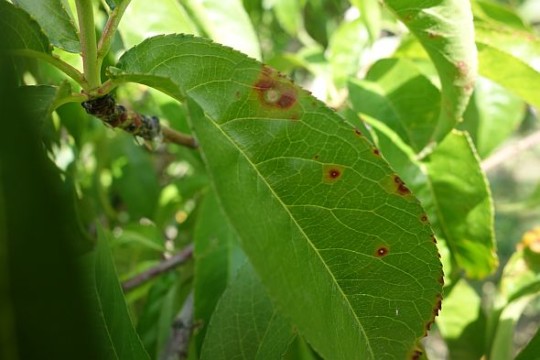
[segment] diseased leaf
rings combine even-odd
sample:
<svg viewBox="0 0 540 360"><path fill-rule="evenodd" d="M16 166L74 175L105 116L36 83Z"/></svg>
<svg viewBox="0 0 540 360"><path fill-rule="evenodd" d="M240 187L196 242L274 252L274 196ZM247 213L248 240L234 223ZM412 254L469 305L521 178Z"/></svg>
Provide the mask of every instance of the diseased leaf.
<svg viewBox="0 0 540 360"><path fill-rule="evenodd" d="M150 359L132 324L125 301L116 273L111 253L107 243L108 241L106 233L102 228L98 226L98 240L96 250L85 257L85 267L88 273L88 295L92 305L92 309L96 323L97 333L101 335L100 359Z"/></svg>
<svg viewBox="0 0 540 360"><path fill-rule="evenodd" d="M7 49L28 49L50 54L51 50L49 40L43 32L37 22L31 18L29 14L24 11L5 1L0 1L0 34L2 34L2 45Z"/></svg>
<svg viewBox="0 0 540 360"><path fill-rule="evenodd" d="M437 128L432 140L439 141L443 139L458 122L461 118L473 89L477 71L476 49L474 41L474 33L473 20L470 2L466 0L431 0L420 2L412 0L386 0L385 4L390 8L418 39L432 60L438 72L441 83L441 105Z"/></svg>
<svg viewBox="0 0 540 360"><path fill-rule="evenodd" d="M439 90L434 86L428 78L421 74L417 68L411 61L404 59L384 59L374 64L366 76L366 80L350 80L349 85L349 98L353 108L356 112L368 115L383 122L395 132L418 153L425 147L432 138L437 125L437 120L440 110L439 100L440 96Z"/></svg>
<svg viewBox="0 0 540 360"><path fill-rule="evenodd" d="M62 0L12 0L16 5L23 9L33 17L41 26L44 32L48 37L53 45L70 52L76 53L80 52L80 44L77 30L72 19L66 10Z"/></svg>
<svg viewBox="0 0 540 360"><path fill-rule="evenodd" d="M438 218L432 219L434 227L440 231L447 243L458 265L465 270L468 277L475 278L482 278L492 273L497 267L498 263L495 248L495 242L493 230L493 206L487 181L480 167L479 159L475 151L471 140L467 133L454 131L445 139L425 161L428 177L428 186L431 193L432 201Z"/></svg>
<svg viewBox="0 0 540 360"><path fill-rule="evenodd" d="M479 77L472 97L464 114L464 119L463 123L459 125L460 129L468 131L475 144L481 158L485 158L494 149L503 142L516 130L524 116L526 108L525 103L518 97L499 85L483 77Z"/></svg>
<svg viewBox="0 0 540 360"><path fill-rule="evenodd" d="M243 248L272 298L319 353L328 358L353 360L379 357L389 355L402 359L415 352L415 342L425 333L440 305L441 279L442 273L430 227L417 200L369 142L351 125L282 75L237 52L198 38L177 35L149 39L125 54L112 74L116 81L137 81L168 91L171 84L177 84L182 98L187 100L193 127L222 205L238 234ZM392 339L387 333L392 328Z"/></svg>
<svg viewBox="0 0 540 360"><path fill-rule="evenodd" d="M287 349L294 336L291 326L273 305L266 291L251 266L246 263L239 271L221 298L211 319L202 349L201 360L227 360L235 358L250 360L280 359Z"/></svg>

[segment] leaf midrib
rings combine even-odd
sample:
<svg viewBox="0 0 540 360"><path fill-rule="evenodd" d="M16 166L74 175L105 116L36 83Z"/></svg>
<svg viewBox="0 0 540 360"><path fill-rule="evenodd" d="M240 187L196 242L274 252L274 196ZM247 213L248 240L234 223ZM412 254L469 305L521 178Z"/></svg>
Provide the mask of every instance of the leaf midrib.
<svg viewBox="0 0 540 360"><path fill-rule="evenodd" d="M210 121L214 127L218 129L221 134L231 143L246 160L256 173L257 175L267 187L284 210L289 216L296 227L316 254L318 258L334 282L338 290L357 323L366 343L370 356L374 359L374 354L370 344L369 339L352 306L348 298L342 290L334 275L321 256L317 248L316 248L290 211L264 177L259 170L251 160L233 140L212 118L208 116L206 112L204 114Z"/></svg>

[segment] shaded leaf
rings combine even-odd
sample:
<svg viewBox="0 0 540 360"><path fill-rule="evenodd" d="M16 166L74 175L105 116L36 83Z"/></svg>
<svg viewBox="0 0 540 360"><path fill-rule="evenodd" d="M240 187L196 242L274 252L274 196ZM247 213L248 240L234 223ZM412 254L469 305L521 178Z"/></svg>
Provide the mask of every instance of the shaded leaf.
<svg viewBox="0 0 540 360"><path fill-rule="evenodd" d="M379 358L382 353L404 358L414 351L416 340L425 334L427 324L432 321L439 305L441 268L429 225L424 221L423 210L408 189L367 141L350 125L329 109L273 70L232 50L194 37L180 35L151 38L125 54L112 74L117 81L137 81L168 91L172 82L178 84L181 97L187 99L193 126L222 204L240 238L241 244L271 296L322 356L338 359ZM387 331L393 328L391 340Z"/></svg>
<svg viewBox="0 0 540 360"><path fill-rule="evenodd" d="M493 272L498 264L495 248L495 242L493 230L493 206L487 181L480 167L479 160L469 136L462 132L454 131L445 139L425 161L429 181L428 185L432 194L433 202L436 207L437 218L432 220L435 227L443 234L458 265L465 270L468 277L475 278L482 278Z"/></svg>
<svg viewBox="0 0 540 360"><path fill-rule="evenodd" d="M464 114L464 122L458 126L460 129L468 131L475 144L481 158L485 158L494 149L503 142L516 130L524 116L526 108L524 102L518 96L514 95L504 88L485 78L479 77L472 97Z"/></svg>
<svg viewBox="0 0 540 360"><path fill-rule="evenodd" d="M66 10L62 0L12 0L15 4L23 9L33 17L41 26L44 32L48 37L53 45L70 52L76 53L80 52L80 44L77 30L71 17Z"/></svg>
<svg viewBox="0 0 540 360"><path fill-rule="evenodd" d="M2 35L2 45L7 49L28 49L50 54L51 50L49 40L43 32L37 22L31 18L29 14L24 11L5 1L0 1L0 32Z"/></svg>
<svg viewBox="0 0 540 360"><path fill-rule="evenodd" d="M92 304L91 308L95 319L95 325L101 337L101 346L98 350L100 354L99 359L150 359L132 324L115 268L110 250L108 246L108 236L102 228L98 226L98 240L96 250L84 258L84 265L88 273L88 296Z"/></svg>
<svg viewBox="0 0 540 360"><path fill-rule="evenodd" d="M292 327L274 307L262 284L251 267L246 263L239 271L236 277L230 284L217 305L211 319L206 337L202 347L201 360L226 360L237 358L248 360L257 359L263 360L270 359L281 359L293 338Z"/></svg>
<svg viewBox="0 0 540 360"><path fill-rule="evenodd" d="M473 20L470 2L466 0L432 0L421 2L410 0L388 0L384 2L419 40L433 62L438 72L441 84L441 109L436 130L433 138L435 142L443 139L457 123L461 118L473 89L477 71L476 47L474 41L474 33Z"/></svg>
<svg viewBox="0 0 540 360"><path fill-rule="evenodd" d="M451 359L475 360L481 358L484 353L483 347L478 345L483 343L485 338L485 316L481 307L481 300L479 296L469 284L465 280L461 280L452 287L449 296L445 296L443 309L440 316L437 320L437 326L449 349Z"/></svg>
<svg viewBox="0 0 540 360"><path fill-rule="evenodd" d="M350 80L349 85L349 98L353 108L356 112L368 115L383 122L395 132L417 152L421 151L432 138L436 128L438 115L440 111L440 95L439 91L428 78L421 74L417 68L411 61L404 59L387 59L376 62L366 76L366 80Z"/></svg>
<svg viewBox="0 0 540 360"><path fill-rule="evenodd" d="M195 248L194 253L195 258L194 301L194 312L195 322L199 324L199 329L196 334L197 350L199 352L215 307L222 294L235 276L238 268L245 262L245 257L241 251L237 242L236 235L222 210L214 191L210 191L205 197L198 214L194 235Z"/></svg>

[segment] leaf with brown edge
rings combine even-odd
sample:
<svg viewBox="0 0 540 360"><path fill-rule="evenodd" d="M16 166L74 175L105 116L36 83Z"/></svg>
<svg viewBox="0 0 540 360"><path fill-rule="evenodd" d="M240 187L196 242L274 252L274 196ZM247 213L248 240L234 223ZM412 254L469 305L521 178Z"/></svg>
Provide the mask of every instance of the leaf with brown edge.
<svg viewBox="0 0 540 360"><path fill-rule="evenodd" d="M372 144L334 112L279 73L231 49L192 36L174 35L149 39L126 53L111 73L116 82L136 81L158 88L185 100L189 109L193 128L223 209L237 232L242 246L277 309L297 327L300 334L326 359L379 359L383 357L405 358L410 355L437 311L442 287L439 282L442 270L430 226L420 220L424 211L415 197L401 180L396 182L396 175L382 157L374 155Z"/></svg>

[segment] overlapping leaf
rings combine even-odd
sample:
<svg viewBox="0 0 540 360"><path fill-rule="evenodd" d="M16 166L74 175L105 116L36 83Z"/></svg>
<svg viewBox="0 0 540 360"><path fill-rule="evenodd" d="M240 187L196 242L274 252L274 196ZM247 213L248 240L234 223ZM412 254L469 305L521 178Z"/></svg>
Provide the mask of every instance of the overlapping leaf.
<svg viewBox="0 0 540 360"><path fill-rule="evenodd" d="M7 2L3 0L0 3L0 32L2 35L2 41L0 50L4 47L8 49L28 49L46 53L51 53L51 48L49 44L49 39L45 36L37 22L31 18L29 14Z"/></svg>
<svg viewBox="0 0 540 360"><path fill-rule="evenodd" d="M313 346L325 357L335 359L357 359L389 357L403 358L415 352L414 344L426 331L440 302L441 267L430 229L419 203L373 147L359 132L322 104L278 73L239 53L202 39L179 35L152 38L126 53L111 74L118 81L137 81L177 95L179 99L186 99L191 113L192 124L223 207L240 237L241 244L271 297Z"/></svg>

